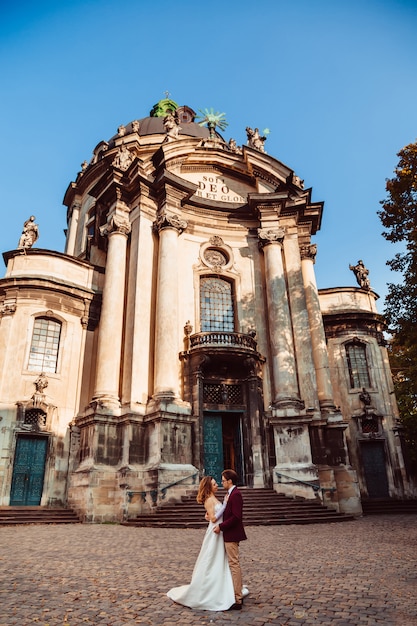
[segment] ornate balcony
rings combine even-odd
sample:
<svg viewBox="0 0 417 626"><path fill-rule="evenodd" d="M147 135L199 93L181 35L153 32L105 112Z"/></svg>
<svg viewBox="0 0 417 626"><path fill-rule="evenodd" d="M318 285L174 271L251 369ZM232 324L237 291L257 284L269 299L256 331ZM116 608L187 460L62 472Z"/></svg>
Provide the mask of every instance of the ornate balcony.
<svg viewBox="0 0 417 626"><path fill-rule="evenodd" d="M189 347L191 352L204 348L212 348L229 349L251 353L257 353L257 343L255 339L252 335L240 333L233 333L217 331L209 331L194 334L190 336L189 341L190 339Z"/></svg>

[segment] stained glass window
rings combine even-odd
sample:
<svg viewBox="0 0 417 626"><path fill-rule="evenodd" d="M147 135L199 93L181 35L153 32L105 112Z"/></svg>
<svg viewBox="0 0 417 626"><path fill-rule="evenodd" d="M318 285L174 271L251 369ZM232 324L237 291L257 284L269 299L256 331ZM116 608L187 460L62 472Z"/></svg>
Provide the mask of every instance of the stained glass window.
<svg viewBox="0 0 417 626"><path fill-rule="evenodd" d="M29 357L28 370L43 372L51 372L55 373L57 370L57 365L61 328L61 324L56 321L44 318L38 318L35 320Z"/></svg>
<svg viewBox="0 0 417 626"><path fill-rule="evenodd" d="M371 386L366 353L366 346L359 343L351 343L346 345L346 351L351 388L367 388Z"/></svg>
<svg viewBox="0 0 417 626"><path fill-rule="evenodd" d="M200 286L200 308L201 332L213 331L234 332L234 313L232 287L231 283L222 279L213 277L206 277L201 279Z"/></svg>

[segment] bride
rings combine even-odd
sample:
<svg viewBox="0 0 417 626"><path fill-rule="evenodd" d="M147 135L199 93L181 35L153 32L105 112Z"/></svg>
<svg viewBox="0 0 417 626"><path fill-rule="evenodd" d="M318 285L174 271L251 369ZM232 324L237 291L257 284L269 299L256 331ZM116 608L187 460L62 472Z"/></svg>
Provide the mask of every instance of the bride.
<svg viewBox="0 0 417 626"><path fill-rule="evenodd" d="M214 524L222 521L221 517L225 508L216 497L218 486L214 478L207 476L201 480L197 497L197 502L204 505L206 512L206 519L210 520L203 541L199 555L195 564L190 584L172 588L166 595L177 603L195 609L218 611L227 610L235 603L235 597L232 578L226 553L222 534L213 533ZM248 593L245 588L244 593Z"/></svg>

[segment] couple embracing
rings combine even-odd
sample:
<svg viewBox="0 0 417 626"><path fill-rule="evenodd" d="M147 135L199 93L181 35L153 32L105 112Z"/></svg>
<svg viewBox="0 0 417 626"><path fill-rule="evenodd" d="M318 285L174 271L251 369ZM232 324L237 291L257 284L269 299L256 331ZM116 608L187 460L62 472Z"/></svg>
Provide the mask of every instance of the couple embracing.
<svg viewBox="0 0 417 626"><path fill-rule="evenodd" d="M223 505L216 497L218 486L214 478L207 476L201 480L197 497L197 501L205 506L206 512L206 519L209 523L203 541L199 555L195 564L190 584L171 589L167 595L176 603L195 609L219 611L224 610L241 610L243 602L243 597L248 594L248 590L242 584L242 577L239 559L239 542L247 538L243 527L242 518L243 502L241 493L236 486L238 477L234 470L224 470L222 474L222 487L227 490Z"/></svg>

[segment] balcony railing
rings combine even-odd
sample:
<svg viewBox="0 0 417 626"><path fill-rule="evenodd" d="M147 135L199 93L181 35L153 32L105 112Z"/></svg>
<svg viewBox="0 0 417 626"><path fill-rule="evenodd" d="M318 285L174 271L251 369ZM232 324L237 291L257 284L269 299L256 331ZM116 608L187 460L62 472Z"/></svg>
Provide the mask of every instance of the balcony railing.
<svg viewBox="0 0 417 626"><path fill-rule="evenodd" d="M257 343L253 336L241 333L233 333L218 331L209 331L207 332L197 333L190 336L190 349L202 347L221 347L242 348L246 350L255 351L257 350Z"/></svg>

